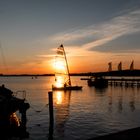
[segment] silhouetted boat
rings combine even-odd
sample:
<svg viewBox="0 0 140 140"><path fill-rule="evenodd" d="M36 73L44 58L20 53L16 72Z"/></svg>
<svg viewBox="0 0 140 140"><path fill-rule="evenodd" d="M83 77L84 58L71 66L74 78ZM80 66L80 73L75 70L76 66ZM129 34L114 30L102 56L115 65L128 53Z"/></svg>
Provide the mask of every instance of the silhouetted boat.
<svg viewBox="0 0 140 140"><path fill-rule="evenodd" d="M18 135L22 133L21 131L24 126L25 129L26 117L26 110L29 108L29 104L24 102L25 101L24 99L20 99L14 96L12 91L4 86L3 84L1 87L0 85L0 130L2 133L4 137L5 135L6 134L12 136L14 134ZM15 111L19 111L22 115L22 119L20 120L16 115ZM26 131L22 132L25 134L26 133L27 135Z"/></svg>
<svg viewBox="0 0 140 140"><path fill-rule="evenodd" d="M98 88L99 86L99 88L102 87L106 87L108 84L108 80L102 77L103 76L98 76L96 77L92 77L89 79L88 79L87 83L88 81L88 86L94 86Z"/></svg>
<svg viewBox="0 0 140 140"><path fill-rule="evenodd" d="M82 88L82 86L70 86L62 87L58 87L52 86L52 89L55 90L81 90Z"/></svg>
<svg viewBox="0 0 140 140"><path fill-rule="evenodd" d="M56 84L52 85L52 90L81 90L82 88L82 86L72 86L69 72L68 64L65 51L63 45L60 45L57 49L57 56L55 58L55 83Z"/></svg>

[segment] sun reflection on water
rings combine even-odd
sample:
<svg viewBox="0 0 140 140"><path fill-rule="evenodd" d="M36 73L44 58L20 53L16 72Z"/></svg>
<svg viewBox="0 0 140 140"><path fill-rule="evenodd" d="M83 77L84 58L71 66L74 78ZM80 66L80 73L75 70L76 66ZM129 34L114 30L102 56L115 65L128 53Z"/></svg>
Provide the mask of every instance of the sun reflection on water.
<svg viewBox="0 0 140 140"><path fill-rule="evenodd" d="M66 123L69 117L70 102L71 92L72 91L56 91L54 92L55 106L55 118L56 122L55 123L56 127L54 128L56 128L56 132L59 138L59 139L63 139L65 134L65 129Z"/></svg>
<svg viewBox="0 0 140 140"><path fill-rule="evenodd" d="M61 91L57 91L56 94L56 104L62 104L63 98L63 93Z"/></svg>

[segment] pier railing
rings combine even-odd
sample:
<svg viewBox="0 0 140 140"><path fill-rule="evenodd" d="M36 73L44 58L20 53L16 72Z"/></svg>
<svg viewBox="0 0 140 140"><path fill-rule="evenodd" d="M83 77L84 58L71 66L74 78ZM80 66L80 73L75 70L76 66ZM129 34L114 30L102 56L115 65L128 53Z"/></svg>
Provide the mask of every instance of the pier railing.
<svg viewBox="0 0 140 140"><path fill-rule="evenodd" d="M132 87L135 86L140 87L140 79L130 78L108 78L107 81L108 79L108 84L110 85L119 86L117 85L122 86L127 86L125 87L132 86Z"/></svg>

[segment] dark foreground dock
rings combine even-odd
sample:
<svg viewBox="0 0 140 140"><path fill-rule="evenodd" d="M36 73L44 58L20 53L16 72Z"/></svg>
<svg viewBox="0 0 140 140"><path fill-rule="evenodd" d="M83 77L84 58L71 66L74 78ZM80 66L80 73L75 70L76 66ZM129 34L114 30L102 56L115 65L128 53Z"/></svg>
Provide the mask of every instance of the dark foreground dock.
<svg viewBox="0 0 140 140"><path fill-rule="evenodd" d="M98 137L89 139L87 140L140 140L140 127L136 127L138 128L134 128L122 131L116 133L110 134L103 136Z"/></svg>

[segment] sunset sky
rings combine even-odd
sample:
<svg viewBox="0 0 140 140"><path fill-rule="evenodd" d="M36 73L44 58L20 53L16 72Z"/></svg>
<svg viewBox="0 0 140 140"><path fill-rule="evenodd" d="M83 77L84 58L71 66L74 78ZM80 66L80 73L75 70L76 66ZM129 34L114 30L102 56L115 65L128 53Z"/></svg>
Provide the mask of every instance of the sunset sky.
<svg viewBox="0 0 140 140"><path fill-rule="evenodd" d="M116 70L119 63L121 60L123 69L128 69L133 59L135 69L140 69L140 0L0 0L0 73L9 74L33 74L54 73L53 65L57 47L62 44L64 45L67 55L70 71L71 72L88 72L107 71L109 62L112 62L113 70Z"/></svg>

